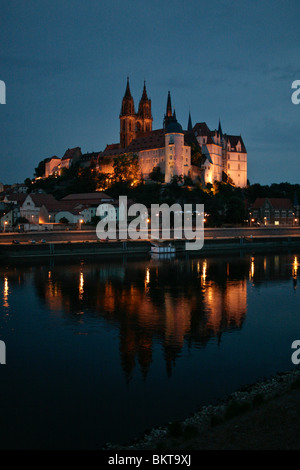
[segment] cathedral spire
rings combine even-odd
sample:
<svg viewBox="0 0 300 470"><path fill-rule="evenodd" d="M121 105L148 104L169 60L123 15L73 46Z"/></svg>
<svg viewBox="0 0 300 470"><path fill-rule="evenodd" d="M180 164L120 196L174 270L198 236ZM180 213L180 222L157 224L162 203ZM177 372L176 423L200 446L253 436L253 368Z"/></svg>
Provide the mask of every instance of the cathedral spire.
<svg viewBox="0 0 300 470"><path fill-rule="evenodd" d="M168 125L169 122L171 121L173 117L172 110L171 100L170 91L168 91L167 104L165 117L164 115L164 128L166 129Z"/></svg>
<svg viewBox="0 0 300 470"><path fill-rule="evenodd" d="M141 100L147 101L148 99L146 88L146 83L144 79L144 84L142 97Z"/></svg>
<svg viewBox="0 0 300 470"><path fill-rule="evenodd" d="M223 136L223 134L220 120L219 118L218 134L219 132L221 139Z"/></svg>
<svg viewBox="0 0 300 470"><path fill-rule="evenodd" d="M153 121L151 109L151 100L148 98L146 88L146 83L144 80L144 84L142 96L140 100L138 109L136 125L137 133L139 134L145 132L152 131L152 121Z"/></svg>
<svg viewBox="0 0 300 470"><path fill-rule="evenodd" d="M126 97L127 98L132 98L129 84L129 76L127 76L127 84L125 93L124 98Z"/></svg>
<svg viewBox="0 0 300 470"><path fill-rule="evenodd" d="M189 131L191 131L193 127L192 125L191 114L189 110L188 124L187 129Z"/></svg>
<svg viewBox="0 0 300 470"><path fill-rule="evenodd" d="M122 100L121 110L119 118L120 118L120 144L121 148L126 148L135 137L136 135L135 131L136 127L136 116L134 106L134 101L131 94L130 90L129 81L129 77L127 77L127 81L126 90L124 96Z"/></svg>
<svg viewBox="0 0 300 470"><path fill-rule="evenodd" d="M127 77L127 82L126 89L122 102L122 104L120 116L128 115L132 115L135 113L134 108L134 101L131 94L129 83L129 77Z"/></svg>
<svg viewBox="0 0 300 470"><path fill-rule="evenodd" d="M171 100L170 91L168 91L167 105L166 110L166 117L171 117L172 115L172 111Z"/></svg>

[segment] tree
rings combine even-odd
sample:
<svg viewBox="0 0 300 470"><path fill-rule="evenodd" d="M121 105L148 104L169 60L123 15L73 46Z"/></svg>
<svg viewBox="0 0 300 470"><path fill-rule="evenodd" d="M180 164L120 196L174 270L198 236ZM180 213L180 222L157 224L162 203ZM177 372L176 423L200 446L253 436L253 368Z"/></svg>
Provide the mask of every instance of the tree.
<svg viewBox="0 0 300 470"><path fill-rule="evenodd" d="M21 217L17 218L14 225L22 224L27 223L29 223L28 219L24 217Z"/></svg>
<svg viewBox="0 0 300 470"><path fill-rule="evenodd" d="M240 223L244 221L245 215L245 205L243 200L237 196L235 195L234 195L229 198L227 205L227 209L226 216L228 222L235 223Z"/></svg>
<svg viewBox="0 0 300 470"><path fill-rule="evenodd" d="M149 175L149 177L151 180L163 183L165 178L164 172L163 174L159 166L155 166L152 171Z"/></svg>
<svg viewBox="0 0 300 470"><path fill-rule="evenodd" d="M192 143L191 146L191 164L199 167L201 166L205 159L205 158L202 153L202 151L199 145L194 143Z"/></svg>
<svg viewBox="0 0 300 470"><path fill-rule="evenodd" d="M141 181L141 176L138 161L138 156L130 153L126 153L114 159L114 165L113 163L114 172L114 176L115 182L120 183L127 183L131 186L135 186Z"/></svg>
<svg viewBox="0 0 300 470"><path fill-rule="evenodd" d="M47 158L39 162L38 166L35 169L35 174L34 172L35 177L43 177L45 174L45 166L46 162L50 159Z"/></svg>
<svg viewBox="0 0 300 470"><path fill-rule="evenodd" d="M112 176L111 174L107 173L101 173L97 174L95 179L96 183L96 190L100 191L104 191L111 186L113 177Z"/></svg>

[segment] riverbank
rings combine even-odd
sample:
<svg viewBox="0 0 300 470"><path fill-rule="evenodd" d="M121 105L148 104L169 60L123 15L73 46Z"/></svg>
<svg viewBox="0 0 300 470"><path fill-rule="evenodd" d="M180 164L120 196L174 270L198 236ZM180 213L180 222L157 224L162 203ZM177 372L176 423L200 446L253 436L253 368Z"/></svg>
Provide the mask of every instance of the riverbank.
<svg viewBox="0 0 300 470"><path fill-rule="evenodd" d="M5 244L0 242L0 259L4 260L13 259L17 260L35 258L71 257L76 258L81 257L83 258L96 257L132 255L141 255L150 254L151 242L147 240L109 241L58 241L56 242L35 240L35 242L25 242ZM185 250L185 240L170 240L174 245L176 249L176 254L185 254L189 255L196 254L207 255L221 252L240 251L246 252L261 251L266 252L275 249L290 249L300 247L300 236L269 236L265 237L259 236L255 237L231 236L232 237L209 238L204 240L204 246L199 250Z"/></svg>
<svg viewBox="0 0 300 470"><path fill-rule="evenodd" d="M283 373L279 373L273 377L244 387L228 396L224 401L203 407L193 415L180 422L172 422L154 429L127 445L107 444L103 449L114 450L300 450L299 434L300 430L300 369L296 368Z"/></svg>

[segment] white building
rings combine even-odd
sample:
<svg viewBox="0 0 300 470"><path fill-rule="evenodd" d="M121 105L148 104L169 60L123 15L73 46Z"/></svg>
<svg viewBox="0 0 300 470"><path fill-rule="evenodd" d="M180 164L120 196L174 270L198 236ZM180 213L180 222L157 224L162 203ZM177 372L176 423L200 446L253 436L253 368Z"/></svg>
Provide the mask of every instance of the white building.
<svg viewBox="0 0 300 470"><path fill-rule="evenodd" d="M247 152L241 136L223 134L220 122L218 130L211 131L205 122L197 123L193 128L190 115L188 122L188 130L183 130L181 125L177 122L175 112L172 110L170 92L168 94L166 112L162 129L152 130L151 100L148 99L145 84L142 97L139 104L139 111L135 114L134 103L129 86L129 80L122 102L120 117L120 144L109 144L100 156L99 163L100 171L113 173L113 159L125 153L131 153L137 155L139 159L139 166L144 179L148 179L153 169L158 167L164 176L164 182L169 183L173 176L190 176L193 180L200 175L201 182L205 184L223 181L224 178L229 177L235 186L243 187L247 186ZM195 168L192 164L191 145L199 146L204 157L199 167Z"/></svg>

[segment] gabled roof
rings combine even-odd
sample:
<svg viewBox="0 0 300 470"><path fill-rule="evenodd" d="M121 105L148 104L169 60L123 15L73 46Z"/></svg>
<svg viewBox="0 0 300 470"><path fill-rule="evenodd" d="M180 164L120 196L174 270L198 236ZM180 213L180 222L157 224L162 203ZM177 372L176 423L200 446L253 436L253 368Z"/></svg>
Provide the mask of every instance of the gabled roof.
<svg viewBox="0 0 300 470"><path fill-rule="evenodd" d="M201 122L194 125L196 126L193 127L193 131L196 137L199 136L206 136L207 138L207 144L213 144L214 142L212 138L212 131L210 130L205 122Z"/></svg>
<svg viewBox="0 0 300 470"><path fill-rule="evenodd" d="M239 141L241 144L241 151L238 152L242 153L246 153L247 152L242 138L241 136L237 136L233 135L224 134L224 137L227 142L228 140L232 148L233 148L235 152L236 150L237 152L236 147Z"/></svg>
<svg viewBox="0 0 300 470"><path fill-rule="evenodd" d="M107 145L105 149L100 155L101 157L108 156L114 156L119 155L123 153L125 153L125 149L121 148L120 144L109 144L111 145Z"/></svg>
<svg viewBox="0 0 300 470"><path fill-rule="evenodd" d="M52 156L52 157L48 159L48 163L49 162L53 160L60 160L60 158L56 156Z"/></svg>
<svg viewBox="0 0 300 470"><path fill-rule="evenodd" d="M273 209L284 210L291 210L293 209L293 205L291 201L289 199L285 198L257 198L253 204L251 209L259 209L264 206L266 202L269 202Z"/></svg>
<svg viewBox="0 0 300 470"><path fill-rule="evenodd" d="M56 203L58 201L50 194L28 194L25 196L30 196L36 207L42 207L43 205L47 208Z"/></svg>
<svg viewBox="0 0 300 470"><path fill-rule="evenodd" d="M63 157L62 156L62 160L71 159L76 155L76 153L82 154L81 153L81 148L79 147L74 147L76 148L68 149L67 149Z"/></svg>
<svg viewBox="0 0 300 470"><path fill-rule="evenodd" d="M36 207L42 207L43 205L47 208L56 203L57 203L57 200L50 194L37 194L32 193L28 194L13 194L7 195L7 199L10 201L18 203L19 205L23 205L23 204L28 196L30 196Z"/></svg>
<svg viewBox="0 0 300 470"><path fill-rule="evenodd" d="M8 194L4 197L10 201L21 204L23 204L24 201L28 195L29 194L23 193L10 193L12 194Z"/></svg>
<svg viewBox="0 0 300 470"><path fill-rule="evenodd" d="M114 199L105 193L100 191L98 192L90 193L86 193L70 194L61 199L61 201L79 201L85 203L86 201L90 202L97 201L109 200L113 200Z"/></svg>

